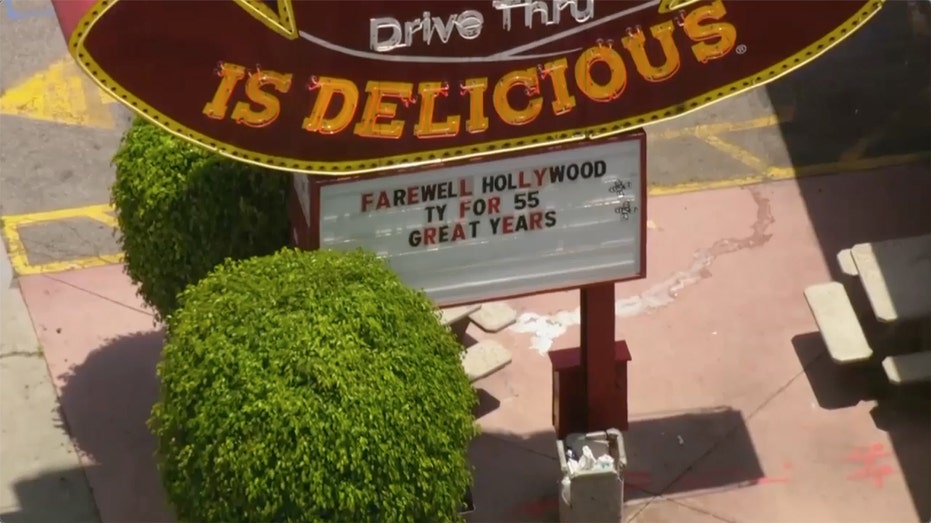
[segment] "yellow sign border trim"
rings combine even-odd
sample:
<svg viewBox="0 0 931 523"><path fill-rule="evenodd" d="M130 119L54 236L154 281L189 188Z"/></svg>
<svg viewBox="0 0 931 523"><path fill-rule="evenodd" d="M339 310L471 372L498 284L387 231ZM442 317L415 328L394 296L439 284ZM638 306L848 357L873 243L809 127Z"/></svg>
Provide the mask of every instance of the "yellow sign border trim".
<svg viewBox="0 0 931 523"><path fill-rule="evenodd" d="M121 0L99 0L82 17L69 40L69 50L79 65L102 89L145 118L174 135L233 159L256 165L285 171L321 175L339 176L371 174L384 169L429 165L452 159L464 159L610 136L685 114L775 80L813 60L846 38L878 12L885 0L873 0L867 3L852 17L820 39L797 53L754 76L745 78L685 101L674 106L607 124L513 139L500 140L469 146L462 146L387 157L337 162L315 162L262 154L217 141L173 121L127 91L100 68L84 45L88 32L103 14ZM277 17L267 8L259 13L252 9L246 11L283 36L290 37L288 29L296 23L286 8Z"/></svg>

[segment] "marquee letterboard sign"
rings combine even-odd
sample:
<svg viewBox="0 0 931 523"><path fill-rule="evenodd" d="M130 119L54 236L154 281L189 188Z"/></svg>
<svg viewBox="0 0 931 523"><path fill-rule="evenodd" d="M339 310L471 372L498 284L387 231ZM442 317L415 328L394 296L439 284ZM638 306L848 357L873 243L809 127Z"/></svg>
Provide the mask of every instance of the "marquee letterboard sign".
<svg viewBox="0 0 931 523"><path fill-rule="evenodd" d="M418 0L52 0L73 56L102 88L144 116L180 136L241 160L290 171L324 174L356 174L529 149L608 136L682 114L776 78L808 62L860 27L881 5L883 0Z"/></svg>
<svg viewBox="0 0 931 523"><path fill-rule="evenodd" d="M345 178L295 176L296 212L306 219L292 219L292 223L307 223L311 229L307 247L347 250L363 247L381 254L406 283L425 292L440 305L450 305L642 277L644 272L645 192L645 134L637 133L597 144L556 150L531 155L388 176Z"/></svg>

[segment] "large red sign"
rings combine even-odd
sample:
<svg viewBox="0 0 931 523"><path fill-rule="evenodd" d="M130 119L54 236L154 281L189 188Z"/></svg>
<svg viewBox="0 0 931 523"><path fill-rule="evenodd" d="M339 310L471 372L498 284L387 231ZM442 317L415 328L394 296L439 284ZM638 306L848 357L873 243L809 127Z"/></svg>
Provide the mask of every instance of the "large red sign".
<svg viewBox="0 0 931 523"><path fill-rule="evenodd" d="M854 31L879 9L883 0L460 0L428 1L261 0L53 0L74 58L103 88L135 110L174 133L238 159L285 170L324 174L354 174L602 137L670 118L774 79L816 57Z"/></svg>

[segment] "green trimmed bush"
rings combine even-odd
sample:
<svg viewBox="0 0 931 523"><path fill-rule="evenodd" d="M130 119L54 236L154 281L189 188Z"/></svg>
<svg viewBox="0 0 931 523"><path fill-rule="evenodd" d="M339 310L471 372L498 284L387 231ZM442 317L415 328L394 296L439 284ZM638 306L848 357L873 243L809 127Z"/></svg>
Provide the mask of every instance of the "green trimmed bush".
<svg viewBox="0 0 931 523"><path fill-rule="evenodd" d="M203 522L439 522L459 520L457 512L472 475L466 448L476 433L472 411L477 399L461 364L462 347L450 330L441 324L429 299L408 287L376 256L364 252L300 251L285 248L273 255L225 263L182 293L180 307L168 320L167 340L158 369L162 394L149 422L158 442L157 456L165 490L180 520Z"/></svg>
<svg viewBox="0 0 931 523"><path fill-rule="evenodd" d="M239 259L272 253L288 244L287 190L289 181L287 174L256 167L229 159L186 142L138 117L126 133L113 161L116 168L116 179L111 188L111 201L115 208L127 275L138 285L140 295L156 312L160 319L166 318L177 305L177 295L189 284L197 281L226 258Z"/></svg>

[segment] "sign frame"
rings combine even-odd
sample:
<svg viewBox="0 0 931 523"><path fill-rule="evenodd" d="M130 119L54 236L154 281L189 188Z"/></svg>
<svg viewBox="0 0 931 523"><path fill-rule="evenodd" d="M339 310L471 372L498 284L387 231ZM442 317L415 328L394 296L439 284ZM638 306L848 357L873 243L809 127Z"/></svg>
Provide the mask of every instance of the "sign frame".
<svg viewBox="0 0 931 523"><path fill-rule="evenodd" d="M171 112L163 107L167 99L152 100L153 95L150 91L144 94L138 91L147 83L140 81L139 70L144 68L126 65L126 63L134 60L123 54L119 46L109 45L119 41L122 38L128 38L127 34L120 33L121 27L126 28L129 22L136 19L124 13L132 7L137 14L139 6L160 3L156 1L142 2L127 0L53 0L53 4L58 15L60 24L68 43L69 50L83 70L103 89L112 95L122 103L164 129L182 138L237 160L270 168L292 172L297 171L312 174L335 176L346 176L366 173L375 175L382 170L403 167L414 167L420 165L430 165L437 166L448 160L487 156L502 157L505 151L522 150L539 150L557 141L565 143L570 143L600 139L621 133L650 124L673 118L735 95L747 90L764 84L774 80L804 65L836 45L863 25L879 10L885 0L839 0L839 3L848 3L854 6L849 14L845 14L843 20L839 17L836 23L832 21L830 26L815 32L810 40L806 39L803 47L787 49L785 55L780 54L777 62L775 57L769 61L761 59L765 64L758 67L749 67L746 73L741 72L738 76L722 78L718 81L710 82L715 85L704 86L699 89L686 89L674 96L669 96L652 93L657 90L651 87L651 92L641 91L641 94L646 93L645 100L655 96L664 99L663 104L656 104L632 110L619 111L619 116L608 119L591 118L588 114L594 112L589 110L584 117L578 115L582 110L580 105L574 110L566 109L565 118L574 118L578 116L578 121L571 123L542 125L548 114L545 110L535 123L521 122L509 122L512 126L519 123L518 127L509 128L503 124L497 123L488 130L484 130L468 137L464 130L454 139L439 137L434 137L424 142L416 142L418 146L406 146L393 149L387 145L393 141L400 144L406 140L410 142L415 139L405 135L401 141L380 139L360 142L351 137L352 131L342 131L346 136L340 136L337 140L329 142L318 141L310 141L300 133L305 133L298 120L294 128L295 122L289 121L285 122L284 116L277 122L261 132L267 132L261 140L255 129L237 128L235 123L228 120L233 117L231 112L226 119L227 112L222 113L226 116L220 117L226 127L218 126L217 121L204 117L195 125L191 123L195 121L191 115L187 114L189 110L199 114L200 109L209 98L208 94L194 88L194 95L186 92L185 96L194 96L197 103L186 104L184 111ZM249 61L237 51L230 50L226 55L213 58L214 62L209 63L209 68L215 67L215 61L233 60L239 74L251 78L255 76L267 96L277 96L272 86L279 80L284 81L278 75L286 74L289 78L288 85L295 84L284 91L287 93L280 95L283 100L289 96L294 97L297 91L307 94L302 86L307 82L312 82L316 75L336 75L337 72L330 71L328 67L324 67L320 70L309 76L307 71L281 67L276 61L270 58L274 55L286 55L290 52L299 53L306 62L306 54L302 48L295 48L296 42L308 43L300 39L305 37L301 35L306 32L307 28L302 29L299 11L302 5L311 2L297 2L293 0L277 0L278 11L276 12L268 7L262 0L233 0L227 3L239 11L229 11L231 17L235 18L236 31L225 31L230 34L239 34L246 29L265 32L258 35L257 45L268 46L276 52L267 51L269 60L258 60L267 70L259 67L255 64L250 55ZM634 7L648 7L656 11L659 18L655 20L648 18L641 20L639 18L626 16L615 20L619 24L613 34L617 33L617 38L624 40L623 29L624 25L621 21L629 19L630 24L639 27L640 21L649 24L650 20L668 23L676 11L684 13L709 8L709 2L715 2L719 0L643 0ZM541 67L540 60L533 59L531 55L512 57L516 60L513 67L517 68L502 76L497 72L484 74L489 82L485 89L489 93L495 90L495 80L501 79L499 83L508 77L508 85L516 86L514 91L519 91L521 86L526 86L526 81L521 79L520 75L514 76L523 68ZM727 42L727 52L718 57L712 59L700 67L707 68L709 72L703 76L695 72L694 67L689 73L689 83L695 83L704 78L715 78L721 75L721 66L727 66L722 70L730 70L732 62L716 61L725 55L731 58L736 54L740 54L741 44L735 40ZM184 65L183 72L191 82L212 81L211 94L215 89L218 94L224 89L213 84L222 84L219 78L203 78L211 73L203 68L203 62L193 62ZM468 81L479 74L470 73L460 78L454 74L446 87L456 92L465 87L470 94ZM420 108L428 99L432 101L443 100L443 104L448 104L453 97L447 100L443 89L430 87L427 91L430 95L425 98L421 95ZM202 41L194 38L204 36L205 42L207 37L197 32L195 36L179 33L180 41L188 46L192 53L198 49L198 44ZM405 78L404 74L399 73L396 78L377 76L367 79L372 83L397 83L396 80ZM234 110L232 106L245 100L239 90L246 89L243 85L248 84L246 80L242 79L236 88L238 94L230 102L230 111ZM299 151L318 150L324 149L349 151L346 155L342 152L323 155L307 155ZM431 76L428 82L416 75L418 89L423 86L421 84L444 82L445 75L439 73L435 78ZM635 91L646 85L657 86L663 86L665 80L654 78L647 81L645 76L643 80L637 80L640 84ZM405 108L409 103L415 103L416 98L405 98L400 95L388 103L398 105L403 100ZM745 4L763 3L765 1L753 2L746 0L722 0L730 6ZM321 47L315 52L319 53L320 61L335 60L332 56L325 56L328 50ZM281 148L267 145L272 142L277 143L294 142L296 146L289 148ZM633 64L625 57L626 68L630 70L627 74L633 79L636 75ZM804 2L797 1L791 2L785 2L787 10L798 9ZM402 59L408 57L402 48L401 52L392 52L389 58ZM136 71L135 76L124 80L124 67ZM183 9L178 5L187 4L189 2L169 2L164 6L171 6L171 9ZM526 88L539 90L544 81L533 80L531 86ZM163 93L169 90L149 81L154 91ZM416 116L409 116L406 123L408 130L412 128L416 121ZM358 63L371 66L378 63L368 58L364 58ZM283 111L282 114L288 113L289 117L298 118L292 114L297 112L292 103L288 111ZM109 48L116 50L103 54L111 54L109 63L106 56L101 55L101 49ZM554 100L547 92L545 99L545 104L555 103L560 100ZM483 102L486 106L486 116L493 113L488 100ZM183 16L183 11L167 11L169 16ZM569 57L577 67L578 62L575 54L570 53ZM455 113L462 117L463 123L467 116L465 112L459 111ZM171 49L178 49L180 44L176 43L174 48L166 47L165 53L169 53ZM300 108L305 114L307 110L304 98ZM367 84L363 83L356 86L360 89L368 90ZM358 154L359 149L372 151L368 154L364 155ZM215 41L213 45L222 47L225 42ZM644 26L644 30L649 33L654 26ZM160 57L159 53L148 49L148 53ZM545 90L555 90L555 84L551 86L547 85ZM685 58L682 58L683 70L687 69ZM227 4L226 2L208 2L216 5ZM600 33L591 35L593 39L596 36L607 37ZM611 106L605 105L600 107L608 111ZM439 58L463 58L458 56L451 57L439 56ZM515 45L522 42L515 39L511 44ZM650 42L654 47L651 52L655 52L656 42ZM755 56L753 50L746 56L751 57ZM167 59L160 58L161 62L169 63ZM586 49L598 51L596 47L590 47ZM617 47L619 51L623 45L619 42ZM401 122L400 117L390 121ZM686 54L687 50L684 46L681 52ZM421 56L411 56L408 58L424 58ZM292 71L294 75L293 83L290 79ZM131 43L123 47L130 48L133 44ZM769 50L762 49L764 56ZM464 80L466 83L460 85L459 80ZM568 29L562 33L573 31L575 29ZM465 104L464 100L459 100L460 105ZM352 52L361 52L353 47ZM185 89L175 89L180 92L185 92ZM498 128L507 130L498 133ZM553 118L564 118L564 116L553 116ZM319 128L313 133L320 134ZM226 42L227 46L232 46L231 42ZM190 18L196 18L196 12ZM687 23L682 20L675 23ZM774 34L778 34L778 30L774 29ZM705 43L700 45L718 45ZM525 44L517 47L525 47L529 44ZM564 97L561 103L569 99ZM619 98L619 103L623 102L623 98ZM233 22L225 19L224 23ZM633 45L628 42L629 45L637 46L636 41ZM166 72L171 67L165 66ZM198 64L196 69L192 63ZM116 72L115 67L122 70ZM360 104L359 112L363 111ZM518 108L512 106L509 110L514 109ZM747 46L742 46L746 52ZM190 2L191 6L197 2ZM578 98L581 105L582 98ZM330 143L334 147L327 147ZM549 77L553 76L550 70ZM628 93L627 97L634 96ZM250 98L251 103L256 101ZM396 62L402 64L403 60ZM746 33L752 34L753 30ZM756 44L751 45L756 49ZM784 34L779 38L785 38ZM402 108L398 111L407 110ZM273 135L274 139L268 138ZM263 47L264 52L268 50ZM596 18L595 22L600 23ZM641 47L636 48L642 51ZM599 64L594 67L601 67ZM352 77L353 82L357 81ZM680 86L678 89L685 89ZM686 74L686 72L676 74ZM814 15L808 15L816 18ZM242 25L247 23L251 25ZM293 98L290 102L294 102Z"/></svg>
<svg viewBox="0 0 931 523"><path fill-rule="evenodd" d="M434 301L439 307L447 307L525 297L541 294L590 288L646 278L647 271L647 214L648 210L647 187L647 142L645 130L638 130L598 141L569 144L559 144L535 151L533 156L554 152L560 152L634 141L638 143L640 173L639 178L637 225L640 237L639 252L639 269L634 275L591 282L581 285L542 286L534 291L515 293L493 293L474 299L463 301ZM291 235L294 246L306 250L318 250L321 245L321 197L322 189L329 186L350 184L360 181L370 181L375 177L379 179L401 178L407 175L432 170L438 170L437 165L406 169L400 169L377 175L364 175L337 177L307 175L303 173L294 173L288 203L288 210L292 228ZM458 167L465 165L482 165L510 158L515 159L528 156L525 152L511 151L491 158L453 161L442 164L439 169Z"/></svg>

